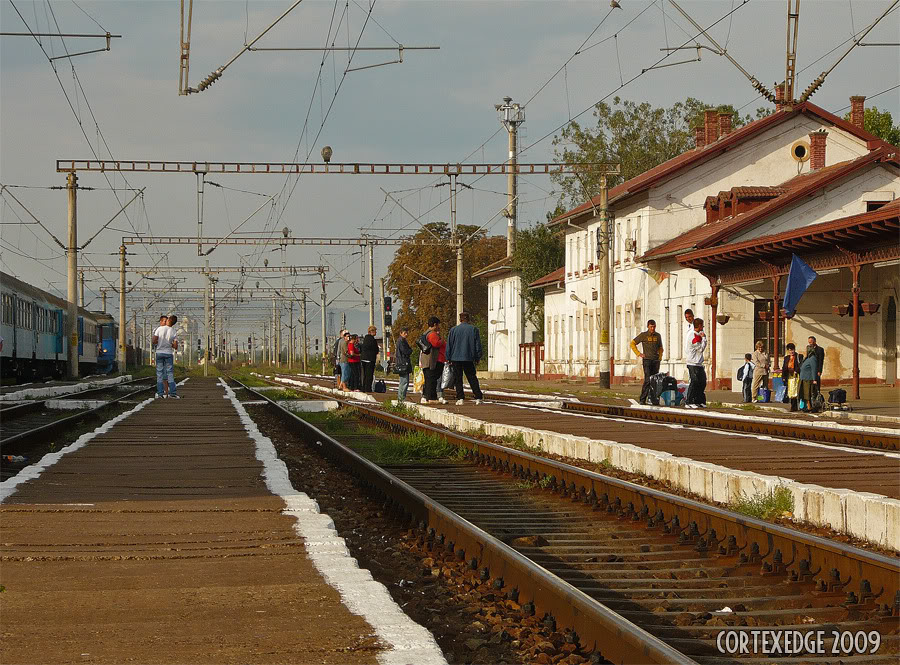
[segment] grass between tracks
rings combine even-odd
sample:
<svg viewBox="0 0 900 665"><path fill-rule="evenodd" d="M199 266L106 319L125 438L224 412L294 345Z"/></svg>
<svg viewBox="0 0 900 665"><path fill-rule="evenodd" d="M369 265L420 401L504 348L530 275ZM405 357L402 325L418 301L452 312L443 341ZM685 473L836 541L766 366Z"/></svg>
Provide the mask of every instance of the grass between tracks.
<svg viewBox="0 0 900 665"><path fill-rule="evenodd" d="M786 486L779 486L766 492L760 492L750 496L744 493L729 503L727 507L735 512L762 520L769 520L780 517L792 517L794 508L794 496Z"/></svg>

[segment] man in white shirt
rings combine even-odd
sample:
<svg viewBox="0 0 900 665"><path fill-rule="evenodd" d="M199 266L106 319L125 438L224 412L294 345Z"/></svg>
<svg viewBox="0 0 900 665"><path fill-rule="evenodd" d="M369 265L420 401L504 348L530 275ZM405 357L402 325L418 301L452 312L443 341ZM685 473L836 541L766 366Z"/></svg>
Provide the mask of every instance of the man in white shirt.
<svg viewBox="0 0 900 665"><path fill-rule="evenodd" d="M685 328L683 334L683 354L686 359L689 353L690 342L693 337L694 327L693 329L694 314L690 308L684 310Z"/></svg>
<svg viewBox="0 0 900 665"><path fill-rule="evenodd" d="M171 314L167 320L167 325L160 325L153 334L153 343L156 347L157 398L169 397L180 400L176 393L176 384L174 378L174 351L179 347L174 327L177 322L177 316Z"/></svg>
<svg viewBox="0 0 900 665"><path fill-rule="evenodd" d="M704 323L702 319L694 318L692 323L694 331L688 336L687 355L686 363L690 378L690 382L685 402L688 408L706 407L705 389L707 381L704 364L704 355L707 345L707 337L703 331Z"/></svg>

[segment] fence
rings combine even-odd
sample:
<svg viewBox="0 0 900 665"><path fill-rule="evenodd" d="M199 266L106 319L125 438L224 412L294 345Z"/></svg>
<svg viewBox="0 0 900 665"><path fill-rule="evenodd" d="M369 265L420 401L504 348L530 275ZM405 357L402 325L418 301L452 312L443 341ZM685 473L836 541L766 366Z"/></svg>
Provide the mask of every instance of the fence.
<svg viewBox="0 0 900 665"><path fill-rule="evenodd" d="M542 342L520 343L519 346L518 371L519 378L528 379L537 379L541 377L544 358L544 345Z"/></svg>

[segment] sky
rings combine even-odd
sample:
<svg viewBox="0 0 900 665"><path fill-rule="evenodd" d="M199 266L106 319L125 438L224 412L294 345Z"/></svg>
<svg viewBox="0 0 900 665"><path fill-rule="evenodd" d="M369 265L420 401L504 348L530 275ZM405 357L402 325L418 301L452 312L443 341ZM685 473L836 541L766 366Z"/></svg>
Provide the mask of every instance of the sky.
<svg viewBox="0 0 900 665"><path fill-rule="evenodd" d="M0 202L0 268L38 286L65 295L67 259L52 237L66 241L66 195L64 175L55 171L56 160L101 158L205 161L318 162L321 147L331 145L334 162L498 163L507 159L507 137L494 108L506 95L525 105L526 120L519 130L520 162L548 162L554 159L552 139L571 119L590 124L592 105L615 96L665 107L690 96L715 104L730 103L748 113L767 104L729 61L704 49L701 60L645 71L667 54L661 48L705 42L669 1L621 0L614 10L606 0L412 0L305 0L255 44L259 47L387 47L440 46L440 50L404 50L402 63L345 71L398 59L398 51L353 51L314 52L246 51L203 93L178 96L179 5L157 0L49 1L0 0L2 32L120 33L109 51L47 61L54 56L105 47L105 40L41 37L44 52L33 37L0 37L0 183L9 187ZM363 232L386 238L411 234L421 222L449 220L448 189L438 177L318 175L292 179L272 175L210 176L203 199L204 235L221 236L235 230L258 233L287 230L295 237L357 237ZM141 187L145 191L78 255L83 265L114 266L122 235L196 235L198 182L192 174L82 174L78 196L79 245L96 234ZM679 0L678 4L705 28L743 67L768 86L784 79L786 0ZM193 11L190 68L192 86L233 57L294 3L287 0L195 1ZM849 41L888 8L891 0L803 1L799 23L797 89L802 90L849 47ZM810 101L842 116L855 93L900 120L900 60L897 47L857 47L837 67ZM328 265L328 300L360 331L368 320L358 248L297 247L285 251L287 265ZM466 179L457 201L459 223L487 225L491 234L504 234L505 176ZM519 178L519 224L542 221L558 197L548 176ZM129 246L129 265L202 266L194 246ZM281 265L281 252L241 246L218 248L207 257L211 266ZM86 299L89 309L101 309L100 288L116 285L115 273L87 273ZM900 29L900 10L892 12L862 42L896 42ZM236 334L258 327L259 315L231 315ZM376 248L376 284L393 256L391 247ZM314 278L296 277L286 283L309 288L317 304L319 288ZM263 273L244 285L280 286L282 278ZM179 299L153 303L151 309L191 310ZM238 298L235 275L221 275L220 288ZM661 64L691 60L696 51L676 51ZM130 277L137 288L158 288L165 283ZM202 276L187 274L180 286L203 286ZM310 307L310 325L319 335L318 307ZM143 306L144 295L130 295Z"/></svg>

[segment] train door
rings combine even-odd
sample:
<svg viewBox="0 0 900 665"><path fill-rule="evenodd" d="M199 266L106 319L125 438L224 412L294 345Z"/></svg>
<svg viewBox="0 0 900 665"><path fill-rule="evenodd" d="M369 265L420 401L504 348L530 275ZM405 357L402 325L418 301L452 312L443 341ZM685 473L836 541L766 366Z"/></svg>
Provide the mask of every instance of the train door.
<svg viewBox="0 0 900 665"><path fill-rule="evenodd" d="M35 300L28 303L28 313L27 315L29 327L31 343L32 357L36 358L39 351L39 329L38 331L39 305Z"/></svg>
<svg viewBox="0 0 900 665"><path fill-rule="evenodd" d="M77 325L78 341L78 354L81 358L84 354L84 318L79 316Z"/></svg>
<svg viewBox="0 0 900 665"><path fill-rule="evenodd" d="M63 332L64 328L63 321L63 314L62 310L57 310L55 313L56 323L55 336L55 353L60 355L63 351Z"/></svg>

